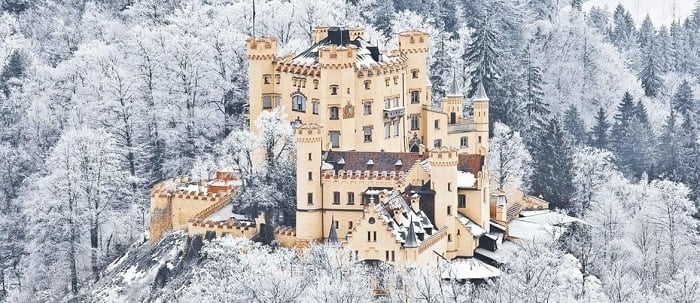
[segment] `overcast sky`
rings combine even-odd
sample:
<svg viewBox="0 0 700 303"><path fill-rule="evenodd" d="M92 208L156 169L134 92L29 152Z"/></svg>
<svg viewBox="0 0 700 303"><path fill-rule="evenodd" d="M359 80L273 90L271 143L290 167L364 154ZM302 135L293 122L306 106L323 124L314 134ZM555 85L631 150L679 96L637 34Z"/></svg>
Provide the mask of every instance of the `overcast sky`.
<svg viewBox="0 0 700 303"><path fill-rule="evenodd" d="M592 6L607 6L611 14L620 2L630 11L637 24L641 23L648 13L651 17L655 25L658 29L659 24L670 24L674 18L679 18L683 19L691 14L695 0L588 0L584 5L584 9L588 9Z"/></svg>

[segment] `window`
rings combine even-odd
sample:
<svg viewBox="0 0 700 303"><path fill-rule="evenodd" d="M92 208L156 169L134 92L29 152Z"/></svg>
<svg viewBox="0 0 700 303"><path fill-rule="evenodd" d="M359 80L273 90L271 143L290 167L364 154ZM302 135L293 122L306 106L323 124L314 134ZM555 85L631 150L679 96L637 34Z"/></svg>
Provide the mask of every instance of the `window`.
<svg viewBox="0 0 700 303"><path fill-rule="evenodd" d="M273 107L272 102L272 96L266 95L267 96L263 96L263 109L269 109Z"/></svg>
<svg viewBox="0 0 700 303"><path fill-rule="evenodd" d="M308 153L308 160L311 161L312 161L312 153Z"/></svg>
<svg viewBox="0 0 700 303"><path fill-rule="evenodd" d="M312 172L308 172L308 180L311 181L313 180L313 174Z"/></svg>
<svg viewBox="0 0 700 303"><path fill-rule="evenodd" d="M367 233L367 241L370 242L371 242L371 233L369 230Z"/></svg>
<svg viewBox="0 0 700 303"><path fill-rule="evenodd" d="M347 204L350 205L354 205L354 192L348 192L347 195Z"/></svg>
<svg viewBox="0 0 700 303"><path fill-rule="evenodd" d="M384 108L386 109L390 108L390 101L391 103L390 99L386 98L384 101Z"/></svg>
<svg viewBox="0 0 700 303"><path fill-rule="evenodd" d="M365 142L372 142L372 128L368 126L364 126L366 127L363 127L364 141Z"/></svg>
<svg viewBox="0 0 700 303"><path fill-rule="evenodd" d="M447 206L447 215L450 216L452 212L451 207L452 206Z"/></svg>
<svg viewBox="0 0 700 303"><path fill-rule="evenodd" d="M478 136L478 143L482 143L482 137L480 136Z"/></svg>
<svg viewBox="0 0 700 303"><path fill-rule="evenodd" d="M395 260L395 252L393 249L391 252L391 261L394 262Z"/></svg>
<svg viewBox="0 0 700 303"><path fill-rule="evenodd" d="M348 228L349 230L353 229L353 221L349 221L348 224Z"/></svg>
<svg viewBox="0 0 700 303"><path fill-rule="evenodd" d="M313 203L313 193L308 193L307 196L307 203L308 205L312 205Z"/></svg>
<svg viewBox="0 0 700 303"><path fill-rule="evenodd" d="M297 94L292 97L292 110L294 111L305 112L306 108L306 98L302 95Z"/></svg>
<svg viewBox="0 0 700 303"><path fill-rule="evenodd" d="M452 239L451 234L448 234L448 242L452 242Z"/></svg>
<svg viewBox="0 0 700 303"><path fill-rule="evenodd" d="M338 93L338 86L336 85L332 85L330 86L331 94L332 95L337 95Z"/></svg>
<svg viewBox="0 0 700 303"><path fill-rule="evenodd" d="M331 144L332 148L339 148L339 140L340 132L338 131L330 131L329 134L330 134Z"/></svg>
<svg viewBox="0 0 700 303"><path fill-rule="evenodd" d="M420 103L420 92L418 91L412 91L411 94L411 104L416 104Z"/></svg>
<svg viewBox="0 0 700 303"><path fill-rule="evenodd" d="M312 103L312 112L314 115L318 115L319 113L319 104L318 100L313 100Z"/></svg>
<svg viewBox="0 0 700 303"><path fill-rule="evenodd" d="M419 119L418 115L414 115L412 116L411 117L411 130L418 130L419 128Z"/></svg>
<svg viewBox="0 0 700 303"><path fill-rule="evenodd" d="M363 109L364 115L371 115L372 111L371 110L371 102L368 101L363 103Z"/></svg>
<svg viewBox="0 0 700 303"><path fill-rule="evenodd" d="M377 242L377 232L375 231L373 231L373 242Z"/></svg>
<svg viewBox="0 0 700 303"><path fill-rule="evenodd" d="M389 257L390 253L387 249L385 252L385 261L389 262L387 261L389 261Z"/></svg>
<svg viewBox="0 0 700 303"><path fill-rule="evenodd" d="M436 148L440 148L442 145L441 139L437 139L435 140L434 141L434 147Z"/></svg>
<svg viewBox="0 0 700 303"><path fill-rule="evenodd" d="M448 186L447 187L448 191L452 191L451 182L448 182Z"/></svg>
<svg viewBox="0 0 700 303"><path fill-rule="evenodd" d="M394 85L398 85L398 76L396 76L392 79L394 80Z"/></svg>
<svg viewBox="0 0 700 303"><path fill-rule="evenodd" d="M462 194L461 194L459 195L458 196L458 208L465 208L466 206L466 196Z"/></svg>
<svg viewBox="0 0 700 303"><path fill-rule="evenodd" d="M399 105L399 99L400 98L396 97L394 98L393 99L393 107L398 107Z"/></svg>
<svg viewBox="0 0 700 303"><path fill-rule="evenodd" d="M339 118L339 108L334 106L335 107L330 107L330 120L338 120Z"/></svg>
<svg viewBox="0 0 700 303"><path fill-rule="evenodd" d="M317 79L313 80L314 89L318 89L319 84L319 80L315 80Z"/></svg>
<svg viewBox="0 0 700 303"><path fill-rule="evenodd" d="M439 120L435 120L434 123L434 127L435 129L439 129Z"/></svg>
<svg viewBox="0 0 700 303"><path fill-rule="evenodd" d="M333 193L333 204L340 204L340 192L336 192L338 191L334 192Z"/></svg>
<svg viewBox="0 0 700 303"><path fill-rule="evenodd" d="M270 75L266 75L268 74L264 75L263 76L263 83L266 84L270 84Z"/></svg>
<svg viewBox="0 0 700 303"><path fill-rule="evenodd" d="M337 219L335 222L334 220L335 229L338 229L339 227L339 222Z"/></svg>
<svg viewBox="0 0 700 303"><path fill-rule="evenodd" d="M468 137L465 136L460 138L460 146L463 147L467 147L468 145Z"/></svg>
<svg viewBox="0 0 700 303"><path fill-rule="evenodd" d="M412 77L413 79L417 79L418 77L419 70L418 69L414 69L410 72L412 73Z"/></svg>
<svg viewBox="0 0 700 303"><path fill-rule="evenodd" d="M394 130L394 136L399 136L399 125L400 121L398 120L393 122Z"/></svg>
<svg viewBox="0 0 700 303"><path fill-rule="evenodd" d="M391 126L390 122L386 122L384 123L385 133L385 138L390 138L391 130L390 128Z"/></svg>
<svg viewBox="0 0 700 303"><path fill-rule="evenodd" d="M276 74L275 77L275 82L276 84L280 84L281 78L279 74Z"/></svg>
<svg viewBox="0 0 700 303"><path fill-rule="evenodd" d="M388 78L385 78L385 86L388 87L389 87L390 83L390 78L386 77Z"/></svg>
<svg viewBox="0 0 700 303"><path fill-rule="evenodd" d="M366 90L369 90L371 87L371 82L370 80L366 80L365 82L364 80L364 86Z"/></svg>

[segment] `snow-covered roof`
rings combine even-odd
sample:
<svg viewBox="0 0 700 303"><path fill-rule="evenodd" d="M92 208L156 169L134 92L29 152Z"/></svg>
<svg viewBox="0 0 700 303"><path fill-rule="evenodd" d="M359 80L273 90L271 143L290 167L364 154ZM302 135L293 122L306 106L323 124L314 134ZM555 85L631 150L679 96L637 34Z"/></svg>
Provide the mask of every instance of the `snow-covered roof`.
<svg viewBox="0 0 700 303"><path fill-rule="evenodd" d="M458 213L456 217L459 222L463 225L469 229L473 236L478 238L485 234L486 234L486 230L460 213Z"/></svg>
<svg viewBox="0 0 700 303"><path fill-rule="evenodd" d="M410 197L409 193L404 194L397 192L393 192L389 193L387 189L383 191L389 195L385 203L375 203L375 209L382 220L384 220L392 233L396 238L398 242L403 243L405 247L416 247L426 240L430 237L438 233L438 231L427 216L422 210L415 212L410 206ZM394 214L395 209L402 215L397 218Z"/></svg>
<svg viewBox="0 0 700 303"><path fill-rule="evenodd" d="M469 280L475 280L493 278L501 275L501 271L497 268L475 258L468 258L466 259L455 259L446 264L442 270L442 278L446 279Z"/></svg>
<svg viewBox="0 0 700 303"><path fill-rule="evenodd" d="M204 221L219 222L226 221L232 218L238 221L249 221L244 214L238 214L233 212L233 204L229 203L204 219Z"/></svg>
<svg viewBox="0 0 700 303"><path fill-rule="evenodd" d="M458 188L472 188L475 186L476 180L475 176L471 173L470 172L458 171L458 177L457 184Z"/></svg>

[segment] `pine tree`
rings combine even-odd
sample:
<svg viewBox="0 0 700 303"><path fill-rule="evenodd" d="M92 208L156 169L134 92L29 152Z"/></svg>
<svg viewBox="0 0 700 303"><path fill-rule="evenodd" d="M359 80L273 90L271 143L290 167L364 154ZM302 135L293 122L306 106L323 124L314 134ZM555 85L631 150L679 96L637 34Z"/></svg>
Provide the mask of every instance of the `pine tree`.
<svg viewBox="0 0 700 303"><path fill-rule="evenodd" d="M530 130L541 128L547 124L548 118L550 112L548 104L544 100L544 93L542 87L543 83L541 70L538 66L534 65L530 57L529 46L526 50L525 61L526 68L524 77L525 77L526 86L525 93L525 110L528 116L529 121L531 121Z"/></svg>
<svg viewBox="0 0 700 303"><path fill-rule="evenodd" d="M433 56L433 61L430 67L430 75L429 79L432 85L433 91L433 100L438 100L446 95L449 82L445 81L449 79L446 75L457 76L450 72L451 67L450 60L446 47L445 39L447 38L445 33L442 31L436 39L436 50Z"/></svg>
<svg viewBox="0 0 700 303"><path fill-rule="evenodd" d="M585 125L583 119L582 119L578 110L574 105L571 105L565 113L563 122L565 131L572 137L573 143L577 144L581 144L586 142L586 138L587 134Z"/></svg>
<svg viewBox="0 0 700 303"><path fill-rule="evenodd" d="M553 208L570 209L572 199L575 193L575 188L572 181L573 177L573 156L571 144L558 119L555 116L549 123L545 129L540 133L537 141L536 152L533 153L533 163L532 190L535 195L540 195L546 200L550 202Z"/></svg>
<svg viewBox="0 0 700 303"><path fill-rule="evenodd" d="M582 10L582 6L583 0L571 0L571 5L575 10L580 11Z"/></svg>
<svg viewBox="0 0 700 303"><path fill-rule="evenodd" d="M5 95L5 97L9 97L11 90L11 79L21 79L25 77L26 73L26 63L24 58L22 54L19 50L16 50L11 53L8 62L3 68L1 73L0 71L0 88Z"/></svg>
<svg viewBox="0 0 700 303"><path fill-rule="evenodd" d="M700 111L700 105L694 98L693 92L689 82L686 79L678 88L672 99L673 108L683 117L684 123L688 123L695 124L695 119Z"/></svg>
<svg viewBox="0 0 700 303"><path fill-rule="evenodd" d="M654 40L655 34L655 30L650 16L647 14L639 30L638 44L640 49L643 50L648 49L648 48Z"/></svg>
<svg viewBox="0 0 700 303"><path fill-rule="evenodd" d="M501 68L499 65L501 54L500 48L498 50L499 41L496 33L488 20L482 22L472 35L472 40L465 51L464 57L466 63L470 68L469 74L471 83L468 93L470 98L476 91L481 81L487 90L492 87L492 83L500 77Z"/></svg>
<svg viewBox="0 0 700 303"><path fill-rule="evenodd" d="M611 135L612 148L615 155L617 164L623 172L629 176L639 178L645 173L652 176L654 173L654 155L655 147L654 143L655 139L649 122L646 110L641 101L635 104L632 97L629 93L625 93L622 101L618 108L618 112L615 118L615 122L612 128Z"/></svg>
<svg viewBox="0 0 700 303"><path fill-rule="evenodd" d="M656 97L659 91L663 86L663 82L661 78L661 66L659 62L659 57L654 46L654 42L652 40L648 48L643 54L642 69L638 76L641 82L645 92L645 95L649 97Z"/></svg>
<svg viewBox="0 0 700 303"><path fill-rule="evenodd" d="M607 149L609 144L608 133L611 125L607 120L607 116L605 111L603 107L600 107L598 113L596 117L596 122L593 128L591 136L591 145L598 148L603 149Z"/></svg>
<svg viewBox="0 0 700 303"><path fill-rule="evenodd" d="M635 27L633 19L630 13L620 4L616 8L613 17L613 28L611 34L611 40L615 46L622 50L627 50L631 48L635 40Z"/></svg>
<svg viewBox="0 0 700 303"><path fill-rule="evenodd" d="M662 72L667 72L671 70L673 65L672 62L672 55L673 53L671 37L670 37L668 29L664 24L659 29L656 39L658 47L658 61Z"/></svg>
<svg viewBox="0 0 700 303"><path fill-rule="evenodd" d="M683 144L678 127L675 113L672 106L671 111L667 119L662 131L660 143L658 148L659 152L660 166L659 168L661 176L677 182L682 174L679 170Z"/></svg>

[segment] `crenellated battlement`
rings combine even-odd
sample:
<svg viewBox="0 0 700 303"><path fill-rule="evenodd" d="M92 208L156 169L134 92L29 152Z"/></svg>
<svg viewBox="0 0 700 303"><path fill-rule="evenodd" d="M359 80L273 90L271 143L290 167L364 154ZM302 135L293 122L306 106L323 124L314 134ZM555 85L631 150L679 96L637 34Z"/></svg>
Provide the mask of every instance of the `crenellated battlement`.
<svg viewBox="0 0 700 303"><path fill-rule="evenodd" d="M320 142L323 136L323 126L315 123L309 124L302 124L296 127L295 132L295 138L298 143L311 143Z"/></svg>
<svg viewBox="0 0 700 303"><path fill-rule="evenodd" d="M398 34L399 44L399 50L403 53L428 53L428 45L429 37L427 33L419 31L406 31Z"/></svg>
<svg viewBox="0 0 700 303"><path fill-rule="evenodd" d="M367 170L363 171L357 170L354 171L350 170L325 170L321 173L324 179L345 179L368 180L399 180L403 179L407 175L402 171L397 172L395 171L388 172L386 171L373 171Z"/></svg>
<svg viewBox="0 0 700 303"><path fill-rule="evenodd" d="M459 160L458 154L459 150L455 148L451 147L446 147L444 146L442 147L435 148L430 151L431 166L442 167L452 166L456 166Z"/></svg>
<svg viewBox="0 0 700 303"><path fill-rule="evenodd" d="M275 60L277 53L277 42L276 38L272 37L254 37L246 40L247 45L248 59L251 60Z"/></svg>
<svg viewBox="0 0 700 303"><path fill-rule="evenodd" d="M355 67L357 47L353 45L339 46L332 44L330 45L319 48L318 53L319 63L322 69L342 69L353 68Z"/></svg>

